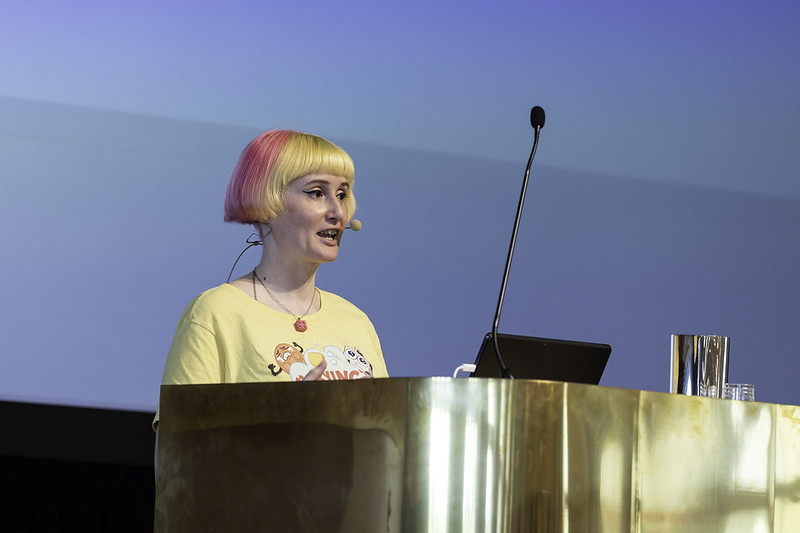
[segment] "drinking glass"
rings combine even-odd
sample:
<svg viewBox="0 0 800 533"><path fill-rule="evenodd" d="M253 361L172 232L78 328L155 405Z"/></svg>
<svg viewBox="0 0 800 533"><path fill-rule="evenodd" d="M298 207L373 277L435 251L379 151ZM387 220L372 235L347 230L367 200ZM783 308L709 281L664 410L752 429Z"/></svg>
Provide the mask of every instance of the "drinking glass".
<svg viewBox="0 0 800 533"><path fill-rule="evenodd" d="M754 385L750 384L741 384L729 383L724 386L722 398L747 401L755 401L755 392Z"/></svg>

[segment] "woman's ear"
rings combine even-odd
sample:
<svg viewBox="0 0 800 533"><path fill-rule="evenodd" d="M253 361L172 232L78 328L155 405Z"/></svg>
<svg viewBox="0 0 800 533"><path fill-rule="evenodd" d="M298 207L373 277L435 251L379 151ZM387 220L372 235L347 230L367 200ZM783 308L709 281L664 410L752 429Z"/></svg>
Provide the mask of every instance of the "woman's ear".
<svg viewBox="0 0 800 533"><path fill-rule="evenodd" d="M271 232L271 228L268 222L256 222L255 224L260 240L263 241L266 236Z"/></svg>

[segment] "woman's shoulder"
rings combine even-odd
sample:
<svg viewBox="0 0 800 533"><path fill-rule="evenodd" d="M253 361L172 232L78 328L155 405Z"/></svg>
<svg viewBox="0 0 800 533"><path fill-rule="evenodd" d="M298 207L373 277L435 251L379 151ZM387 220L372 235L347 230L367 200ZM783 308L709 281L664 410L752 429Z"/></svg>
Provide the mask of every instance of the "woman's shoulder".
<svg viewBox="0 0 800 533"><path fill-rule="evenodd" d="M366 317L366 314L359 308L348 300L334 293L328 292L318 288L322 299L324 311L333 311L338 314L347 313Z"/></svg>
<svg viewBox="0 0 800 533"><path fill-rule="evenodd" d="M241 290L228 283L224 283L224 284L208 289L196 296L194 300L195 302L212 303L219 301L237 301L248 298L246 294Z"/></svg>
<svg viewBox="0 0 800 533"><path fill-rule="evenodd" d="M229 310L233 307L247 305L249 297L245 293L231 285L226 283L219 286L208 289L195 297L189 304L186 309L186 314L201 315L215 312L223 308Z"/></svg>

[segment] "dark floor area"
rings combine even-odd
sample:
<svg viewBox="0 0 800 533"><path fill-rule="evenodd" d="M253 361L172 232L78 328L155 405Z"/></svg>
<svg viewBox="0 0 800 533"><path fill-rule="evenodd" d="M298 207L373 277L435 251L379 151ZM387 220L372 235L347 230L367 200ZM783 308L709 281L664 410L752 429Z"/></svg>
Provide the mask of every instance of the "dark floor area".
<svg viewBox="0 0 800 533"><path fill-rule="evenodd" d="M152 413L8 402L0 402L0 427L4 428L0 442L0 533L53 532L102 532L125 533L152 532L155 488L152 457L154 437L150 424Z"/></svg>

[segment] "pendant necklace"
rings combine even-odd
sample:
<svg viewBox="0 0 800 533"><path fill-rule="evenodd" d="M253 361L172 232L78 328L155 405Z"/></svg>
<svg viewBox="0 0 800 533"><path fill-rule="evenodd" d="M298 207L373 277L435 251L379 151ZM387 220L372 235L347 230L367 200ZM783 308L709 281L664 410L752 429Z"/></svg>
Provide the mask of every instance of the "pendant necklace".
<svg viewBox="0 0 800 533"><path fill-rule="evenodd" d="M302 318L309 313L313 304L317 291L316 287L314 287L314 293L307 309L303 315L299 316L296 315L279 301L266 285L263 279L257 275L255 269L252 273L253 281L253 292L255 300L258 301L256 293L255 279L259 281L273 301L283 310L295 318L294 327L297 332L305 332L308 328L308 323Z"/></svg>

